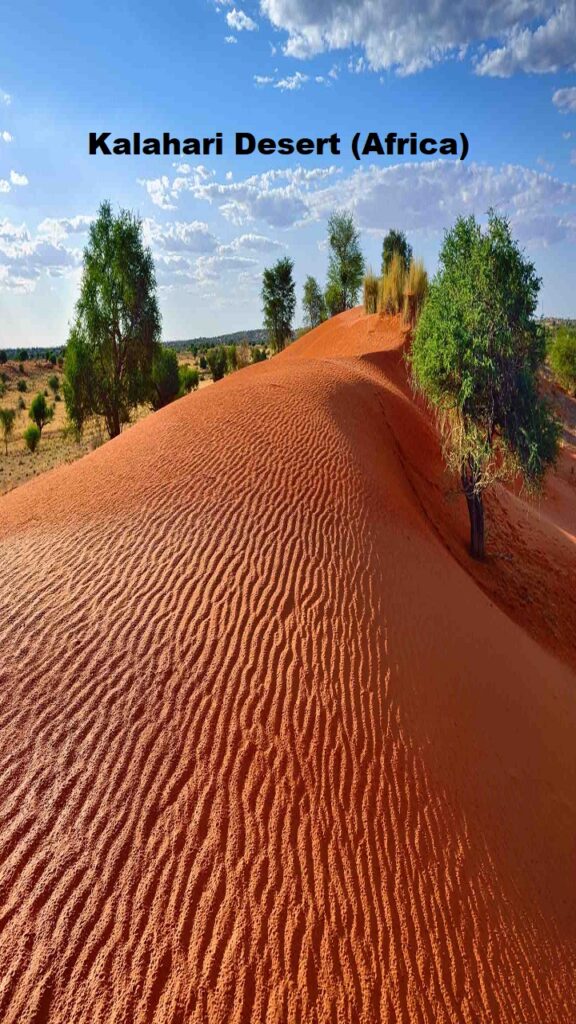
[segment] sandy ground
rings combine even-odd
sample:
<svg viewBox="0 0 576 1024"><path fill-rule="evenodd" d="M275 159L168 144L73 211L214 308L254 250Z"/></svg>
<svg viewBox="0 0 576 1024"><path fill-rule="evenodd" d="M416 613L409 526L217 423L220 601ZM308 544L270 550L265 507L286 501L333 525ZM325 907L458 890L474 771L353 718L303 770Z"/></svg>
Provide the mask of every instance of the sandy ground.
<svg viewBox="0 0 576 1024"><path fill-rule="evenodd" d="M0 500L2 703L0 713L0 1019L7 1024L155 1024L255 1022L281 1024L573 1024L576 1002L576 754L573 495L567 451L549 497L536 506L500 489L491 504L491 559L479 569L465 556L466 515L459 497L447 502L435 431L406 388L398 323L352 311L296 342L283 356L245 370L154 415L84 458L16 489ZM532 591L522 607L509 595L511 585Z"/></svg>

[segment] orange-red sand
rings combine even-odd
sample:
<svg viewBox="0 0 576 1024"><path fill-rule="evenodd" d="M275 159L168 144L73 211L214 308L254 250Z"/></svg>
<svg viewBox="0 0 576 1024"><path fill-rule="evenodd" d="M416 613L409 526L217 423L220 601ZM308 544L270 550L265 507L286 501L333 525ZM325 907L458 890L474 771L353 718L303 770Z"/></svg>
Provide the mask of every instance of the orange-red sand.
<svg viewBox="0 0 576 1024"><path fill-rule="evenodd" d="M303 337L288 352L158 412L84 459L33 480L0 500L1 613L0 618L0 1018L4 1024L234 1024L573 1024L576 1019L576 549L570 480L558 478L550 498L533 507L501 489L489 503L489 562L477 568L467 559L465 509L443 473L434 428L406 388L399 324L355 310Z"/></svg>

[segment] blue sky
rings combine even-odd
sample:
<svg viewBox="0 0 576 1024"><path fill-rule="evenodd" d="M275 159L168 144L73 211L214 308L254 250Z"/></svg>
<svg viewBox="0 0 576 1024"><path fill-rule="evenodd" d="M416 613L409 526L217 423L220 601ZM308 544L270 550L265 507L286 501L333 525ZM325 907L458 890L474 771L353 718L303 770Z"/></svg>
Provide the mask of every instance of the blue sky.
<svg viewBox="0 0 576 1024"><path fill-rule="evenodd" d="M299 297L308 272L324 281L326 216L336 207L351 209L357 217L368 262L378 269L383 235L392 226L405 229L415 250L433 271L442 234L460 212L483 215L492 204L510 216L516 233L543 277L542 310L548 315L576 316L576 4L541 0L438 0L427 9L417 0L262 0L258 2L120 3L23 3L4 10L0 43L0 346L63 344L78 292L87 227L103 199L139 212L156 261L165 339L257 327L261 321L259 292L262 268L285 253L294 258ZM88 131L156 135L166 130L180 137L225 133L225 156L198 158L88 156ZM348 149L352 134L371 131L443 137L466 131L472 148L467 160L378 156L356 164ZM344 149L340 157L234 156L234 132L251 131L258 137L341 135Z"/></svg>

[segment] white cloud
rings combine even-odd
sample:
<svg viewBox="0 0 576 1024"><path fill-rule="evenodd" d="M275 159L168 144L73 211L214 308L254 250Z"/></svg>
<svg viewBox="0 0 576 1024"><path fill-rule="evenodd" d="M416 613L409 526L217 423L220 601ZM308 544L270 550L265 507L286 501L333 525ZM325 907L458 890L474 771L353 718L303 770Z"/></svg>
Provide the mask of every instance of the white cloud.
<svg viewBox="0 0 576 1024"><path fill-rule="evenodd" d="M55 244L63 242L72 234L81 234L87 232L94 217L87 215L78 215L71 218L46 218L39 224L37 229L38 235L49 240Z"/></svg>
<svg viewBox="0 0 576 1024"><path fill-rule="evenodd" d="M269 76L253 75L255 84L259 86L263 86L274 82L274 78Z"/></svg>
<svg viewBox="0 0 576 1024"><path fill-rule="evenodd" d="M0 179L0 193L7 193L11 191L11 187L10 182L5 179Z"/></svg>
<svg viewBox="0 0 576 1024"><path fill-rule="evenodd" d="M152 219L147 219L144 223L146 242L156 248L160 248L172 254L181 253L210 253L216 250L218 242L206 223L196 220L187 222L178 221L161 224Z"/></svg>
<svg viewBox="0 0 576 1024"><path fill-rule="evenodd" d="M552 100L553 103L561 113L572 113L576 112L576 87L570 87L557 90L553 95Z"/></svg>
<svg viewBox="0 0 576 1024"><path fill-rule="evenodd" d="M13 137L12 136L7 130L2 130L4 131L0 131L0 141L3 141L5 143L9 143L13 141Z"/></svg>
<svg viewBox="0 0 576 1024"><path fill-rule="evenodd" d="M234 35L229 35L224 38L224 42L227 44L235 44L237 43L237 39Z"/></svg>
<svg viewBox="0 0 576 1024"><path fill-rule="evenodd" d="M12 98L10 94L0 88L0 102L6 105L10 105Z"/></svg>
<svg viewBox="0 0 576 1024"><path fill-rule="evenodd" d="M236 238L227 246L220 247L221 252L228 251L233 252L244 251L260 253L268 253L280 250L286 248L283 244L275 240L263 235L254 233L248 233L240 235Z"/></svg>
<svg viewBox="0 0 576 1024"><path fill-rule="evenodd" d="M510 31L503 45L485 54L476 66L477 74L501 77L508 77L519 71L538 73L547 73L576 68L576 4L573 1L561 4L545 22L536 28L517 26Z"/></svg>
<svg viewBox="0 0 576 1024"><path fill-rule="evenodd" d="M514 69L545 71L574 66L574 0L558 4L557 0L466 0L438 0L427 4L419 0L389 0L385 3L369 0L261 0L261 10L274 27L288 34L284 51L290 57L305 58L323 52L361 48L367 65L373 70L393 69L402 74L411 74L446 59L462 59L469 48L486 42L490 47L476 67L481 74L508 74Z"/></svg>
<svg viewBox="0 0 576 1024"><path fill-rule="evenodd" d="M53 277L59 277L76 269L81 263L81 254L78 250L65 248L38 234L33 235L25 225L15 225L5 220L0 222L0 288L24 292L33 291L39 278L44 274Z"/></svg>
<svg viewBox="0 0 576 1024"><path fill-rule="evenodd" d="M275 83L274 87L283 91L293 91L298 90L309 80L308 76L298 71L294 75L285 77L286 78L280 80Z"/></svg>
<svg viewBox="0 0 576 1024"><path fill-rule="evenodd" d="M12 185L19 187L27 186L29 183L28 179L26 175L20 174L12 169L10 172L10 181Z"/></svg>
<svg viewBox="0 0 576 1024"><path fill-rule="evenodd" d="M229 27L238 32L245 31L254 31L258 29L258 26L244 11L234 8L226 14L226 21Z"/></svg>

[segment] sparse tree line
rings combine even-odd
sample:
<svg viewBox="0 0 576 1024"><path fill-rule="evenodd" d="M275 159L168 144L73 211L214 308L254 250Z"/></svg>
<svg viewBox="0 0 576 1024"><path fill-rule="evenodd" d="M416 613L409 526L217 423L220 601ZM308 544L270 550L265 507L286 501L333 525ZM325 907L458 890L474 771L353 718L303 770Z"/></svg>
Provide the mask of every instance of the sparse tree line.
<svg viewBox="0 0 576 1024"><path fill-rule="evenodd" d="M540 372L546 359L563 388L576 392L576 330L563 327L548 338L536 315L541 280L512 237L507 219L490 212L485 230L473 217L459 219L443 240L437 273L431 283L402 231L390 230L383 241L381 275L367 274L358 231L351 213L333 212L328 221L328 272L324 289L310 275L304 283L303 306L307 329L356 305L362 288L366 314L402 315L411 329L405 356L413 385L437 412L447 465L458 475L469 511L471 555L482 558L485 548L483 493L497 480L520 478L528 489L537 490L557 454L562 426L540 390ZM191 346L197 366L180 365L176 351L161 344L154 264L150 250L143 245L141 221L126 210L114 215L110 203L104 203L90 229L79 299L64 354L49 353L50 364L64 369L63 390L68 419L78 435L92 416L103 420L110 438L118 435L137 407L146 403L156 410L199 387L201 372L215 380L267 357L266 348L247 344ZM296 299L293 261L286 256L264 271L262 285L264 319L272 352L281 352L292 339ZM55 373L48 381L55 402L48 403L49 389L36 394L27 411L31 422L23 437L31 452L36 451L45 425L52 420L60 395L60 379ZM6 454L13 435L17 410L0 407L0 425ZM19 410L26 409L24 365L29 352L22 348L19 356ZM0 399L8 386L9 376L0 370ZM0 352L0 365L7 362L6 352Z"/></svg>

